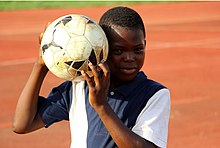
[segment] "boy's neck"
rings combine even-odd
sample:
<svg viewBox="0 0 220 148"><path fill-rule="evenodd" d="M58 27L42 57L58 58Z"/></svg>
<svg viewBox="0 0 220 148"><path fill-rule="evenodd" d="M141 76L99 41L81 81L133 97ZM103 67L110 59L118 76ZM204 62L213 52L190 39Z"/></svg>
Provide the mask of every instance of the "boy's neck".
<svg viewBox="0 0 220 148"><path fill-rule="evenodd" d="M110 85L109 89L110 91L113 90L118 87L126 83L128 81L122 81L118 79L113 76L111 76L110 81Z"/></svg>

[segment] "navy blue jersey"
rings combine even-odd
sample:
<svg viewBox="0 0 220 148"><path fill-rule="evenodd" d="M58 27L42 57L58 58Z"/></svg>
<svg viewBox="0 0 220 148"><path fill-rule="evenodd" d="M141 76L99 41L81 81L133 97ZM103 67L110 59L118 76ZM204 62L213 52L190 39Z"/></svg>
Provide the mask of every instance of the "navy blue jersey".
<svg viewBox="0 0 220 148"><path fill-rule="evenodd" d="M40 97L39 106L39 112L46 126L47 127L56 122L63 120L68 120L72 121L71 130L73 129L72 134L77 134L74 131L79 133L71 140L76 143L81 140L74 140L80 138L79 134L82 134L81 139L84 138L81 143L86 143L84 147L93 148L108 148L117 147L102 122L95 110L93 109L88 100L88 96L89 92L88 87L85 82L82 82L86 85L80 85L80 91L77 87L77 82L66 81L59 86L53 89L49 95L47 99ZM137 123L137 119L140 115L144 108L147 109L146 105L151 97L156 93L162 89L166 89L164 86L154 81L147 78L143 72L140 72L133 80L119 87L114 90L109 92L108 97L108 102L112 109L127 127L132 130ZM74 147L75 143L72 143L73 148ZM80 105L82 107L75 108ZM78 130L80 128L84 131Z"/></svg>

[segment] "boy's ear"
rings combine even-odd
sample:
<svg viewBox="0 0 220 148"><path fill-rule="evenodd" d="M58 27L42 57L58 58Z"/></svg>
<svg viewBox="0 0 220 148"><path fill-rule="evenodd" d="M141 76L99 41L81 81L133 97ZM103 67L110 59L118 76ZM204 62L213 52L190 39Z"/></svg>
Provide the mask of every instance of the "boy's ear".
<svg viewBox="0 0 220 148"><path fill-rule="evenodd" d="M144 41L145 46L146 48L146 38Z"/></svg>

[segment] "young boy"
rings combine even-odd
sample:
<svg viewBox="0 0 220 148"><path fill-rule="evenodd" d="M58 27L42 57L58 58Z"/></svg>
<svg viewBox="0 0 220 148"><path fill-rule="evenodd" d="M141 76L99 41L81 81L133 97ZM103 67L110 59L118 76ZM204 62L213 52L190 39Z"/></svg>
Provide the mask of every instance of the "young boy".
<svg viewBox="0 0 220 148"><path fill-rule="evenodd" d="M47 98L39 96L41 85L48 71L44 63L40 54L34 66L31 74L24 88L18 101L14 119L14 131L17 133L26 133L34 131L43 127L47 127L56 122L63 120L69 120L71 129L72 147L109 148L115 147L132 148L136 148L143 147L147 148L160 147L166 147L168 131L168 124L170 112L170 99L169 90L162 85L152 80L148 79L146 75L140 70L144 63L146 42L145 37L145 31L143 21L137 12L127 7L114 7L103 14L99 23L105 32L109 43L109 55L106 63L97 65L102 69L102 75L97 71L91 63L89 64L94 76L90 77L83 71L81 72L86 81L77 82L66 81L59 86L53 89Z"/></svg>

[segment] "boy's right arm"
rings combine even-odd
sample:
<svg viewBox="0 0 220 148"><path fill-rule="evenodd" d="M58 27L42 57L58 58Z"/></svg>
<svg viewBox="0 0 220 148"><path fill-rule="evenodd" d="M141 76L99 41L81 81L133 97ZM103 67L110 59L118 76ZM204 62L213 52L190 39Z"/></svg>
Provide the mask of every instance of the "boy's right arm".
<svg viewBox="0 0 220 148"><path fill-rule="evenodd" d="M38 114L37 112L38 100L40 89L43 81L48 71L48 70L43 61L40 52L42 51L39 51L39 55L38 59L35 63L33 69L27 82L18 100L14 117L13 127L13 131L20 134L25 133L27 133L38 129L44 127L44 124L41 118Z"/></svg>
<svg viewBox="0 0 220 148"><path fill-rule="evenodd" d="M38 99L41 86L46 75L48 71L48 69L45 64L42 57L41 47L39 50L38 57L35 63L29 78L18 100L15 113L14 116L13 127L13 131L16 133L22 134L31 132L36 130L45 126L40 116L37 112L38 104ZM39 37L39 41L40 43L43 36L43 33L41 33ZM50 24L48 22L48 24L46 27Z"/></svg>

